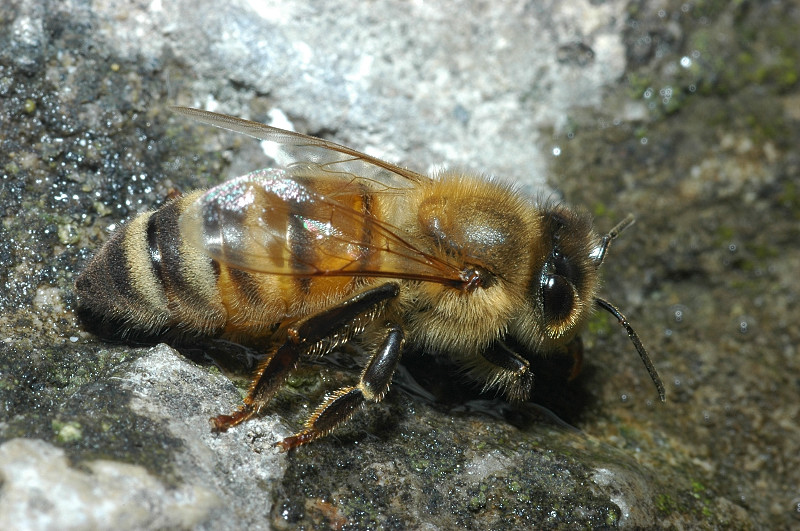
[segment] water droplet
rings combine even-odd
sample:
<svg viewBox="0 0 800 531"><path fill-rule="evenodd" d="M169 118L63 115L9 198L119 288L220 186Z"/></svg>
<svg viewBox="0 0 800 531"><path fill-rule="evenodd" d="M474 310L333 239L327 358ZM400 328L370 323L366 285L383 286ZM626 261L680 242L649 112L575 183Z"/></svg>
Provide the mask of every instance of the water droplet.
<svg viewBox="0 0 800 531"><path fill-rule="evenodd" d="M671 306L670 310L672 321L677 324L685 323L687 317L688 309L686 306L679 304Z"/></svg>
<svg viewBox="0 0 800 531"><path fill-rule="evenodd" d="M737 328L741 334L747 334L753 331L755 324L755 320L751 316L747 315L743 315L736 318Z"/></svg>

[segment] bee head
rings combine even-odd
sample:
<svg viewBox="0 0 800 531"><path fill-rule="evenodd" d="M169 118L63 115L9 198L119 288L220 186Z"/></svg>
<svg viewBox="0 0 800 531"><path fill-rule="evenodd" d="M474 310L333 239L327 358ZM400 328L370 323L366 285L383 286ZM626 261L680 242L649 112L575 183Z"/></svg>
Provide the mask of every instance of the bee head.
<svg viewBox="0 0 800 531"><path fill-rule="evenodd" d="M598 239L591 228L591 221L586 214L555 206L544 210L542 215L543 235L545 240L550 242L543 247L545 255L539 275L534 275L530 295L539 308L543 321L543 330L546 336L554 340L569 339L577 332L590 313L594 297L598 284L598 262L595 257Z"/></svg>
<svg viewBox="0 0 800 531"><path fill-rule="evenodd" d="M539 297L546 335L555 340L568 340L579 330L594 304L612 314L625 329L656 387L661 401L665 401L664 386L641 341L623 314L610 302L595 296L599 280L598 269L602 265L611 242L626 228L634 222L634 217L630 214L599 239L592 232L588 217L566 210L551 209L544 212L546 233L551 235L552 244L539 278Z"/></svg>

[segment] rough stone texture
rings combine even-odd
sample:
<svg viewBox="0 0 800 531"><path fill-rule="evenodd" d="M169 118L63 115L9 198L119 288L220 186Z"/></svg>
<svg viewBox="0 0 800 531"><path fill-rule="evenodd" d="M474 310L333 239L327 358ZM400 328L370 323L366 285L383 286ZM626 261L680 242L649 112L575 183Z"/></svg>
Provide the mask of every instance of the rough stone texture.
<svg viewBox="0 0 800 531"><path fill-rule="evenodd" d="M311 528L486 528L622 526L791 528L800 522L800 392L797 264L800 210L798 135L799 13L792 3L633 1L585 2L373 2L343 7L297 2L59 2L6 0L0 11L0 528ZM633 211L639 220L612 248L605 266L603 295L621 307L636 326L667 384L668 404L655 404L653 387L623 332L604 314L593 319L585 335L585 370L574 383L546 377L564 368L543 363L537 376L537 405L513 408L472 391L449 367L409 358L385 402L366 410L335 435L286 456L271 445L296 427L327 391L355 378L364 357L345 355L300 369L265 415L223 435L209 434L207 417L236 408L241 393L213 364L242 377L256 353L221 343L191 348L150 347L119 339L109 343L85 331L74 312L73 277L120 222L161 203L170 191L212 184L268 164L258 143L191 123L166 111L170 104L196 105L324 136L423 171L442 163L490 172L591 210L601 231Z"/></svg>
<svg viewBox="0 0 800 531"><path fill-rule="evenodd" d="M211 513L219 509L221 499L202 487L167 488L142 467L110 461L99 460L86 463L87 471L82 471L71 466L61 449L37 439L13 439L0 446L0 471L4 479L2 504L0 508L0 523L3 529L39 528L63 529L102 528L113 522L116 529L128 529L179 527L188 528L210 519Z"/></svg>

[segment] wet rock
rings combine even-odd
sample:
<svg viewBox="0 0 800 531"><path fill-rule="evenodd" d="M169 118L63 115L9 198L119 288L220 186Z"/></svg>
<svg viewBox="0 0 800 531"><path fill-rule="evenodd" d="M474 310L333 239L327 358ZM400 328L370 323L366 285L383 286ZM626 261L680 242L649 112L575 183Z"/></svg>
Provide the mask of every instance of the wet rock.
<svg viewBox="0 0 800 531"><path fill-rule="evenodd" d="M785 3L590 2L538 4L415 4L387 1L346 9L287 1L271 9L247 2L43 3L5 1L0 18L0 515L0 527L89 527L98 522L120 528L189 527L214 529L319 527L449 528L592 527L790 527L797 523L798 443L797 276L798 207L797 14ZM261 352L225 344L153 347L77 319L72 283L90 256L125 219L161 204L171 192L208 186L270 163L258 144L169 115L170 104L196 105L322 135L422 171L440 163L494 172L547 199L557 197L590 210L602 232L633 210L638 220L609 251L602 294L623 309L646 344L667 385L667 403L661 406L627 336L606 316L593 317L584 336L584 371L571 383L558 360L543 360L537 369L536 406L511 407L466 385L456 368L409 356L384 403L366 408L339 432L291 454L279 454L272 444L295 429L328 391L357 378L364 357L350 352L301 367L262 416L221 435L210 434L207 418L237 408L246 376Z"/></svg>

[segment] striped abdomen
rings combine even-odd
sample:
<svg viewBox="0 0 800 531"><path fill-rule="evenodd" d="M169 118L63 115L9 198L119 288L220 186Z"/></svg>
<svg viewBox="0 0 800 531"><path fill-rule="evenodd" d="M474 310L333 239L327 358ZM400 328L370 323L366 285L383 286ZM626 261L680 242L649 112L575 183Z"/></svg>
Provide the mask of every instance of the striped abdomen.
<svg viewBox="0 0 800 531"><path fill-rule="evenodd" d="M89 264L75 282L81 306L109 320L120 321L130 329L156 333L171 330L207 335L264 336L280 321L305 315L341 300L356 288L359 270L380 268L381 253L372 253L375 248L387 249L385 239L375 234L370 223L375 200L363 188L352 194L330 188L331 180L325 180L326 196L336 194L336 201L314 201L285 186L298 186L295 180L274 178L281 172L255 172L246 177L229 181L211 190L187 194L153 212L140 215L116 232ZM303 191L321 188L314 182L301 185Z"/></svg>
<svg viewBox="0 0 800 531"><path fill-rule="evenodd" d="M228 317L215 286L219 271L214 262L197 249L187 246L180 236L178 220L180 213L203 192L194 192L171 202L156 211L140 215L119 229L91 261L75 282L80 305L95 314L116 321L120 321L130 328L150 332L159 332L172 327L178 327L201 333L214 334L223 328Z"/></svg>

